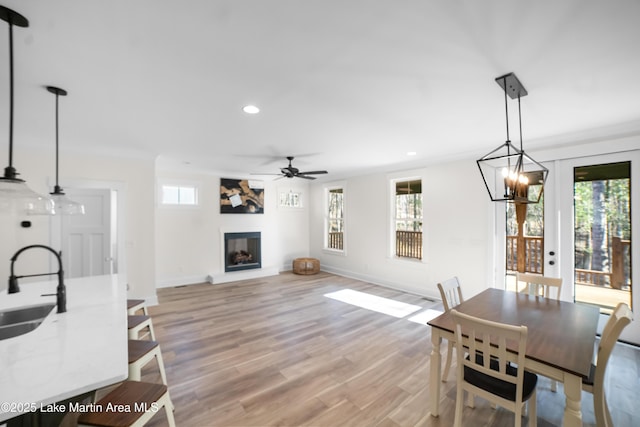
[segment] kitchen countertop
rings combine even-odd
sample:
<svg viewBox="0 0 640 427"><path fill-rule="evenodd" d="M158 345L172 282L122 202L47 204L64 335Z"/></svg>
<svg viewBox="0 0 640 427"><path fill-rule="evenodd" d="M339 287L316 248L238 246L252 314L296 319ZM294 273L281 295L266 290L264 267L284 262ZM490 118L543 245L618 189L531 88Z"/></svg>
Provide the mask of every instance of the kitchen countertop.
<svg viewBox="0 0 640 427"><path fill-rule="evenodd" d="M123 276L106 275L80 278L65 279L67 299L67 312L58 314L55 307L38 328L23 335L0 341L0 416L0 422L29 411L29 406L24 410L25 405L38 408L125 380L128 376L126 304L126 281ZM50 302L55 303L55 296L41 296L41 294L56 294L57 280L32 283L20 283L21 292L14 294L0 293L0 310Z"/></svg>

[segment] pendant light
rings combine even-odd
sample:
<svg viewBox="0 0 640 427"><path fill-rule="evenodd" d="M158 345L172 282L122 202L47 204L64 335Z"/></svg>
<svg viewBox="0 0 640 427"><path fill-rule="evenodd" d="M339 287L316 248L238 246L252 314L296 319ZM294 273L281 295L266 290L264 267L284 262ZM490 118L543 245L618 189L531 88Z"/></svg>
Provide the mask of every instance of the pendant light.
<svg viewBox="0 0 640 427"><path fill-rule="evenodd" d="M531 203L539 203L549 170L526 154L523 148L521 110L520 98L529 94L513 72L502 76L498 77L494 80L501 86L504 92L507 138L504 143L477 161L485 185L492 201L502 201L526 204ZM516 148L509 139L509 122L508 101L507 94L512 99L518 99L518 108L520 147ZM531 191L531 186L540 186L539 191Z"/></svg>
<svg viewBox="0 0 640 427"><path fill-rule="evenodd" d="M54 210L53 202L49 197L43 196L33 191L26 185L25 181L17 177L19 174L13 166L13 123L14 101L13 91L14 89L13 66L13 26L24 27L28 27L28 20L20 14L3 6L0 6L0 19L8 23L9 29L9 65L10 69L9 76L10 77L9 92L10 111L9 120L9 148L8 165L4 170L4 174L0 179L0 211L4 212L23 213L37 213L52 214Z"/></svg>
<svg viewBox="0 0 640 427"><path fill-rule="evenodd" d="M80 215L85 213L83 205L68 198L59 185L59 96L66 96L67 92L63 89L51 86L47 86L46 89L55 95L55 110L56 134L55 138L56 142L56 170L54 191L50 194L54 202L55 214L70 215Z"/></svg>

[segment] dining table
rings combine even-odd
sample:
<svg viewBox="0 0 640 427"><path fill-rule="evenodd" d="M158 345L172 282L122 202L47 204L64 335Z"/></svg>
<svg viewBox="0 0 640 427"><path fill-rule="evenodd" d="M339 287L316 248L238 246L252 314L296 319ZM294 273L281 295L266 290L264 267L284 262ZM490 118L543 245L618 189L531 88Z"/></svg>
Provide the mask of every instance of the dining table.
<svg viewBox="0 0 640 427"><path fill-rule="evenodd" d="M456 306L457 311L483 319L513 325L525 325L528 329L525 363L525 369L562 383L565 396L565 407L563 417L563 426L573 427L582 426L581 399L582 379L589 375L593 359L599 313L597 307L493 288L489 288ZM427 322L431 329L432 348L430 371L431 415L438 418L439 412L441 381L441 356L440 349L442 338L455 342L454 321L449 311Z"/></svg>

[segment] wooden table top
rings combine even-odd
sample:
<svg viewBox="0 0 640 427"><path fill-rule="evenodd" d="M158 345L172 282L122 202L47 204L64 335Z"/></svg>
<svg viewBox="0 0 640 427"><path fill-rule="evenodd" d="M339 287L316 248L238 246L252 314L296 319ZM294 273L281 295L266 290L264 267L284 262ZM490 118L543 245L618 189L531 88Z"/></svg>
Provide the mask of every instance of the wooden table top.
<svg viewBox="0 0 640 427"><path fill-rule="evenodd" d="M514 325L526 325L528 330L526 357L576 375L588 376L593 356L599 312L595 307L560 301L497 289L488 289L455 307L459 311L479 318ZM447 312L427 322L430 326L451 332L454 332L454 323L451 315Z"/></svg>

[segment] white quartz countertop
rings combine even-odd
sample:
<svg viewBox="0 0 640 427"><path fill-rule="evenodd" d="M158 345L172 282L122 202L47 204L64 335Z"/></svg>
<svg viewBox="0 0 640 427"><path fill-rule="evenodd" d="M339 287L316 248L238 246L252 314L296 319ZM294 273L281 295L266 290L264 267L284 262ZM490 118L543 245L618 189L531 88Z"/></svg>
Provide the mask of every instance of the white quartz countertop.
<svg viewBox="0 0 640 427"><path fill-rule="evenodd" d="M126 281L121 275L105 275L92 277L65 279L67 299L67 312L58 314L55 307L38 328L23 335L0 341L0 423L30 409L17 411L27 405L40 409L41 405L47 405L125 380L128 374L126 303ZM57 301L55 296L40 296L44 294L56 294L57 280L20 284L21 293L7 294L6 290L0 293L0 310Z"/></svg>

